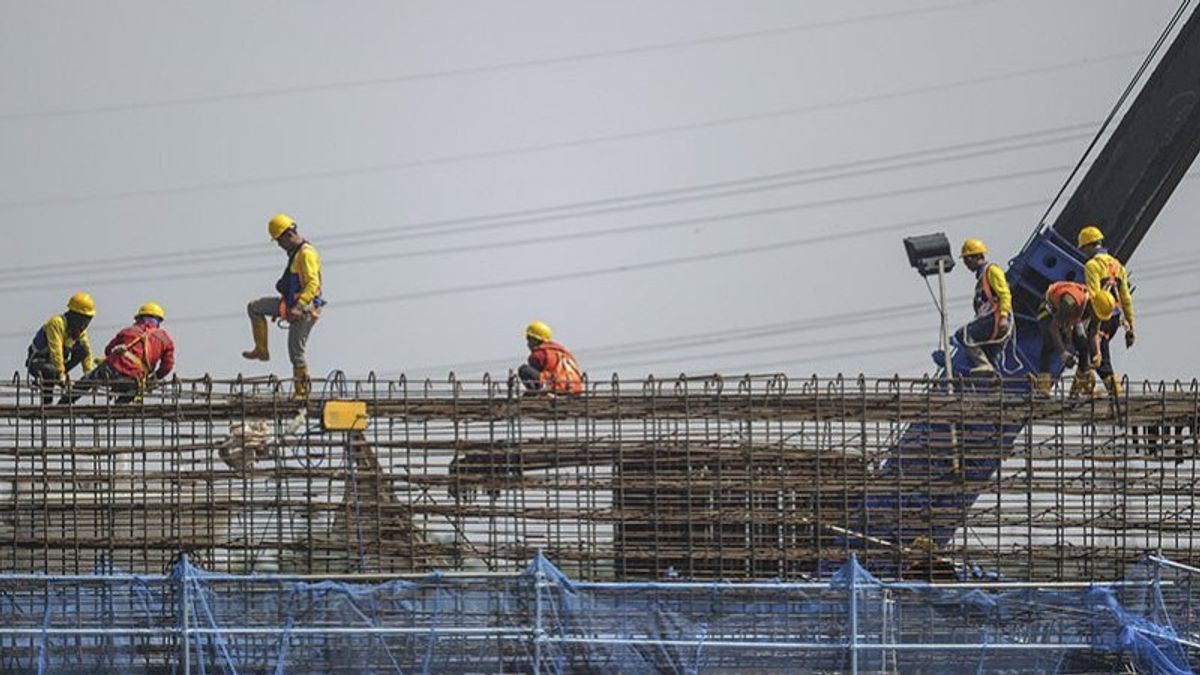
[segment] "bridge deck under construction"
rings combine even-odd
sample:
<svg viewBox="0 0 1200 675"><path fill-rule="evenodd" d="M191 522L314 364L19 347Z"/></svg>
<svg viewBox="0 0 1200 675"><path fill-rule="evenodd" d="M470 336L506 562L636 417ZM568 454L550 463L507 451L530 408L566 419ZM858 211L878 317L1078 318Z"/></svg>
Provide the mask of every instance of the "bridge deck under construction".
<svg viewBox="0 0 1200 675"><path fill-rule="evenodd" d="M835 567L852 553L887 576L938 580L973 571L995 572L1013 580L1115 579L1145 551L1156 550L1180 562L1197 563L1196 546L1198 384L1130 384L1118 411L1105 399L1036 398L987 386L946 386L931 380L792 380L775 376L592 383L583 397L524 397L507 381L338 381L314 383L316 395L366 401L370 420L366 431L330 431L320 425L321 398L299 407L277 380L189 381L164 384L135 405L115 406L101 394L72 406L42 406L38 392L19 380L0 388L0 570L83 574L103 564L140 572L162 572L182 550L210 569L323 575L416 572L432 569L509 572L523 567L540 550L579 578L805 578ZM1013 444L959 442L987 426L1019 431ZM933 429L918 448L901 442L912 423ZM985 474L969 469L990 463L1000 468Z"/></svg>

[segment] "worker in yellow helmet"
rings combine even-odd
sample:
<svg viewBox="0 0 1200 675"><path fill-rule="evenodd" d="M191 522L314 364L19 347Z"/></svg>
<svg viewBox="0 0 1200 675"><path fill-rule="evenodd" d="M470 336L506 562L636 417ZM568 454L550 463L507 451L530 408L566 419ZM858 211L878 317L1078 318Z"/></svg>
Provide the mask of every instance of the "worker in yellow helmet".
<svg viewBox="0 0 1200 675"><path fill-rule="evenodd" d="M535 321L527 326L525 333L527 346L530 352L527 362L519 367L518 375L527 390L537 392L580 394L584 388L582 372L572 353L560 344L554 341L551 327L540 321Z"/></svg>
<svg viewBox="0 0 1200 675"><path fill-rule="evenodd" d="M971 363L972 374L991 373L995 371L992 361L999 354L1004 344L1011 335L1013 322L1012 309L1012 298L1004 272L999 265L986 261L987 249L983 242L977 239L968 239L963 243L960 256L968 270L975 274L976 280L973 302L976 318L956 332L955 337L965 348Z"/></svg>
<svg viewBox="0 0 1200 675"><path fill-rule="evenodd" d="M88 293L80 291L69 299L66 312L50 317L36 333L27 352L26 368L31 378L41 386L43 403L49 405L53 400L54 384L66 384L69 372L77 365L81 365L85 374L91 371L95 364L87 331L88 326L97 313L93 298Z"/></svg>
<svg viewBox="0 0 1200 675"><path fill-rule="evenodd" d="M317 250L299 234L295 219L281 213L271 218L268 224L268 235L287 254L288 262L275 287L278 295L255 300L247 304L255 347L241 355L248 360L266 361L270 360L268 342L268 319L286 322L288 327L288 354L293 367L294 391L297 399L307 398L309 381L306 353L307 342L312 328L320 317L321 309L325 303L322 294L320 259Z"/></svg>
<svg viewBox="0 0 1200 675"><path fill-rule="evenodd" d="M1084 282L1090 294L1093 312L1098 322L1098 329L1092 345L1093 366L1114 399L1120 397L1120 381L1114 371L1111 357L1110 342L1119 328L1124 327L1126 349L1134 345L1136 338L1134 323L1134 309L1127 271L1123 264L1103 248L1103 232L1095 225L1088 225L1079 232L1077 244L1087 259L1084 268Z"/></svg>
<svg viewBox="0 0 1200 675"><path fill-rule="evenodd" d="M162 380L169 376L175 366L175 346L171 337L162 326L166 319L165 310L157 302L147 302L139 307L134 317L134 323L118 332L105 348L106 359L76 384L74 395L65 398L59 403L74 402L85 392L104 385L116 395L115 404L125 404L131 402L149 387L153 380Z"/></svg>

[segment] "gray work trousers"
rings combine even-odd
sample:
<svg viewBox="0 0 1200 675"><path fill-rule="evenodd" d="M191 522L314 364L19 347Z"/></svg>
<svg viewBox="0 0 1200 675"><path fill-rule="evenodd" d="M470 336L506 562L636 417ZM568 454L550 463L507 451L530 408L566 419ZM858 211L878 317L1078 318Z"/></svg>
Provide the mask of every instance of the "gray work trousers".
<svg viewBox="0 0 1200 675"><path fill-rule="evenodd" d="M288 328L288 348L289 358L294 368L301 368L306 367L305 352L308 339L314 322L311 317L307 316L299 321L289 321ZM248 313L252 320L261 317L267 319L277 318L279 314L280 297L265 297L248 303Z"/></svg>

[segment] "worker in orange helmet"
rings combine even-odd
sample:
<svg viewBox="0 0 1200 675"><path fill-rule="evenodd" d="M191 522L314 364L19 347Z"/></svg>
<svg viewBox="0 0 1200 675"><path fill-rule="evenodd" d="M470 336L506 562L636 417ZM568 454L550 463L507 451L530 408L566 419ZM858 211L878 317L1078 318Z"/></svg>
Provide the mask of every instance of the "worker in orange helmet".
<svg viewBox="0 0 1200 675"><path fill-rule="evenodd" d="M518 370L518 375L527 391L576 394L582 393L584 388L582 373L572 353L560 344L552 340L553 334L551 328L541 321L533 321L526 329L526 340L530 353L527 363L521 365Z"/></svg>
<svg viewBox="0 0 1200 675"><path fill-rule="evenodd" d="M1076 244L1087 258L1084 268L1085 283L1090 294L1093 312L1098 322L1097 337L1093 342L1092 363L1113 399L1120 399L1120 381L1114 371L1109 343L1119 328L1124 328L1126 349L1131 348L1136 340L1134 325L1134 309L1127 271L1123 264L1103 248L1103 232L1095 225L1088 225L1079 232Z"/></svg>
<svg viewBox="0 0 1200 675"><path fill-rule="evenodd" d="M1068 281L1058 281L1049 286L1039 309L1038 322L1041 333L1041 348L1039 360L1039 371L1035 384L1035 392L1042 396L1048 396L1051 388L1051 375L1050 370L1052 357L1057 353L1064 369L1077 365L1072 393L1077 394L1081 382L1090 380L1091 359L1089 354L1090 332L1094 331L1096 322L1090 321L1091 315L1090 295L1085 285Z"/></svg>
<svg viewBox="0 0 1200 675"><path fill-rule="evenodd" d="M134 317L134 323L118 332L105 348L105 360L77 384L75 394L63 399L60 403L75 402L84 392L104 386L116 394L115 403L124 404L131 402L148 388L153 380L163 380L173 371L175 363L175 344L162 325L165 320L165 311L157 302L147 302L140 307Z"/></svg>
<svg viewBox="0 0 1200 675"><path fill-rule="evenodd" d="M66 312L50 317L37 332L27 352L26 366L31 379L40 386L43 405L49 405L53 400L55 384L66 385L69 372L77 365L81 365L84 375L93 370L95 364L87 329L96 314L95 302L89 293L80 291L69 299Z"/></svg>
<svg viewBox="0 0 1200 675"><path fill-rule="evenodd" d="M241 355L248 360L269 361L268 330L268 319L286 322L288 327L288 354L293 367L294 393L296 399L308 398L309 380L306 352L308 339L325 303L322 294L320 259L316 249L298 233L296 221L286 214L280 213L271 218L268 224L268 235L288 255L288 262L281 277L276 284L277 295L252 301L247 306L255 346Z"/></svg>
<svg viewBox="0 0 1200 675"><path fill-rule="evenodd" d="M1011 335L1013 321L1012 298L1004 272L999 265L986 261L987 248L979 239L967 239L962 246L960 256L968 270L975 274L976 280L973 302L976 318L956 332L955 337L965 348L971 363L971 374L994 373L995 369L992 362Z"/></svg>

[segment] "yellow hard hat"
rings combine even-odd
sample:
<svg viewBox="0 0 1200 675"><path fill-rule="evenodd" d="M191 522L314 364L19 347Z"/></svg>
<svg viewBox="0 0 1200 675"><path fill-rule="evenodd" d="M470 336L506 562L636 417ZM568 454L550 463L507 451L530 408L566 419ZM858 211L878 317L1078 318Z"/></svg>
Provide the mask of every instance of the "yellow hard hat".
<svg viewBox="0 0 1200 675"><path fill-rule="evenodd" d="M552 340L552 330L546 323L539 321L534 321L526 328L526 337L531 337L544 342Z"/></svg>
<svg viewBox="0 0 1200 675"><path fill-rule="evenodd" d="M152 302L147 302L139 308L135 318L145 316L153 317L161 320L165 320L165 313L162 307L158 303Z"/></svg>
<svg viewBox="0 0 1200 675"><path fill-rule="evenodd" d="M978 239L966 239L962 246L960 257L965 257L975 255L983 255L987 253L987 249L984 243Z"/></svg>
<svg viewBox="0 0 1200 675"><path fill-rule="evenodd" d="M76 293L69 299L68 306L68 310L75 313L89 317L94 317L96 313L94 300L90 294L81 291Z"/></svg>
<svg viewBox="0 0 1200 675"><path fill-rule="evenodd" d="M1076 245L1080 248L1103 241L1103 234L1097 226L1093 225L1088 225L1079 232Z"/></svg>
<svg viewBox="0 0 1200 675"><path fill-rule="evenodd" d="M1099 321L1107 321L1111 319L1116 309L1117 303L1111 294L1107 292L1102 292L1095 295L1091 301L1093 312Z"/></svg>
<svg viewBox="0 0 1200 675"><path fill-rule="evenodd" d="M278 213L269 220L268 225L268 232L272 240L276 240L286 232L296 226L295 220L286 214L282 213Z"/></svg>

